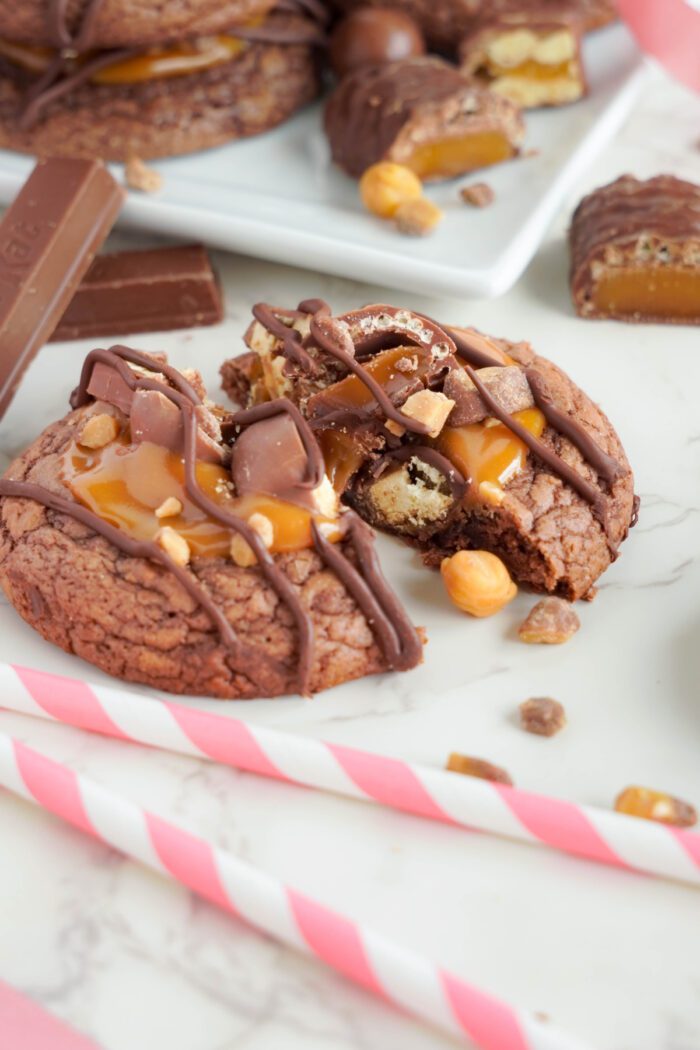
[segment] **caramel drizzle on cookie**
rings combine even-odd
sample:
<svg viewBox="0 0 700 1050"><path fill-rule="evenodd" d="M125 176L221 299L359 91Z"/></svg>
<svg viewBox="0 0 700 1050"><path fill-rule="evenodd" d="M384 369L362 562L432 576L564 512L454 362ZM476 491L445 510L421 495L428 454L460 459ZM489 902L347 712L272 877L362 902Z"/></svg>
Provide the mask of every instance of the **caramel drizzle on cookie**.
<svg viewBox="0 0 700 1050"><path fill-rule="evenodd" d="M86 358L78 386L71 396L71 407L77 409L91 400L88 388L94 365L100 361L115 370L130 390L154 390L168 398L181 412L184 428L185 489L189 497L208 515L244 538L254 552L260 572L290 610L296 624L299 646L298 676L300 693L308 693L313 661L313 622L294 588L256 532L243 520L211 500L199 485L196 473L196 448L198 424L195 409L202 401L190 383L175 369L140 352L116 345L109 350L95 349ZM372 530L351 510L342 515L343 539L350 544L357 566L323 536L314 521L312 525L314 547L325 564L334 571L373 629L390 669L405 670L418 664L423 646L413 625L381 573L374 548ZM240 643L231 624L210 594L189 570L174 563L155 541L142 541L133 539L81 505L31 482L0 478L0 495L28 498L70 516L94 530L127 555L155 560L172 572L187 591L210 616L226 646L234 650L237 664L253 682L260 682L260 651ZM315 488L324 477L324 462L311 430L295 405L283 398L233 415L230 422L239 431L273 415L285 412L294 420L307 457L307 471L302 487ZM151 373L162 374L170 385L132 371L127 361ZM276 672L284 675L284 670L264 654L264 661Z"/></svg>
<svg viewBox="0 0 700 1050"><path fill-rule="evenodd" d="M613 557L616 553L609 536L610 526L606 493L581 475L559 455L524 427L500 406L481 381L476 370L483 367L504 366L496 351L490 351L488 340L475 334L473 339L448 327L438 325L430 318L415 312L414 317L420 320L430 333L430 346L445 344L449 351L463 360L466 372L490 413L514 433L543 464L588 502L606 537ZM311 315L309 338L305 341L276 317L273 308L265 304L258 304L253 311L257 320L282 342L282 353L312 375L317 373L319 367L307 348L313 343L344 366L364 383L384 414L415 435L425 435L426 426L406 416L397 409L382 387L341 342L352 340L347 323L343 326L331 316L331 308L323 299L303 300L290 316ZM557 430L573 444L608 488L624 473L621 464L600 447L578 421L555 406L544 381L534 369L524 369L535 403L552 429ZM425 341L407 327L401 327L401 337L408 343L426 345ZM349 317L370 316L370 311L378 309L394 317L401 311L383 306L358 311ZM422 446L409 446L417 457L422 456ZM355 351L361 348L362 340L353 343Z"/></svg>

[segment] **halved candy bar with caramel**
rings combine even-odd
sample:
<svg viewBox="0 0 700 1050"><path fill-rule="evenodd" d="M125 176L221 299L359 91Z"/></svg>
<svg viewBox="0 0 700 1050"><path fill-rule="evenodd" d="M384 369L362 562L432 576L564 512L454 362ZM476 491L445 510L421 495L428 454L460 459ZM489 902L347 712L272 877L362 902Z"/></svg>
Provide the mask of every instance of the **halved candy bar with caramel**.
<svg viewBox="0 0 700 1050"><path fill-rule="evenodd" d="M265 388L265 376L284 376L286 395L294 401L316 436L324 456L326 473L339 495L373 526L410 540L432 567L459 550L475 548L497 553L518 583L572 599L585 596L613 559L636 516L632 474L617 435L599 408L550 362L534 353L530 345L491 338L469 328L447 327L417 312L380 303L334 317L324 302L309 299L290 312L259 304L245 340L261 364L255 371L247 354L241 368L228 361L222 370L225 387L240 398L247 388L249 404L274 395L278 387Z"/></svg>
<svg viewBox="0 0 700 1050"><path fill-rule="evenodd" d="M518 108L507 99L494 95L475 81L470 81L453 67L438 58L420 57L361 70L344 78L329 99L325 115L325 127L335 162L351 175L358 177L371 165L382 160L397 162L411 169L423 180L437 180L453 177L512 158L519 152L524 135L524 124Z"/></svg>
<svg viewBox="0 0 700 1050"><path fill-rule="evenodd" d="M570 232L572 298L578 314L586 318L612 318L625 321L700 324L700 186L668 175L660 175L645 181L626 175L596 190L581 201L573 215Z"/></svg>
<svg viewBox="0 0 700 1050"><path fill-rule="evenodd" d="M576 101L586 94L586 83L581 52L581 23L572 5L562 4L557 12L541 0L515 0L504 11L483 14L460 44L461 69L466 75L478 77L496 93L524 108L561 105Z"/></svg>

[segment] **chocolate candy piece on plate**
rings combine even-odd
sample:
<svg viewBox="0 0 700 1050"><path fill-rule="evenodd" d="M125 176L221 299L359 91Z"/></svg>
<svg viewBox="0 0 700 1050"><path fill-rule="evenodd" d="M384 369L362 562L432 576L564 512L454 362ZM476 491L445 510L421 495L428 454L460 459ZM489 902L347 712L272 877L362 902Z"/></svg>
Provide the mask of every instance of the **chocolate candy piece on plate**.
<svg viewBox="0 0 700 1050"><path fill-rule="evenodd" d="M352 176L360 176L371 165L382 160L394 161L409 168L423 180L445 179L512 158L519 152L524 135L524 125L519 109L507 99L498 97L474 81L470 81L449 64L435 57L418 57L387 65L361 69L343 79L328 101L325 116L325 127L335 162Z"/></svg>
<svg viewBox="0 0 700 1050"><path fill-rule="evenodd" d="M586 94L586 83L580 46L582 29L573 5L564 3L558 12L550 11L550 5L522 0L502 13L486 13L464 38L460 46L461 69L465 74L478 76L495 92L525 108L560 105L576 101Z"/></svg>
<svg viewBox="0 0 700 1050"><path fill-rule="evenodd" d="M363 66L378 65L424 54L426 49L425 41L418 25L408 14L393 8L362 8L353 12L340 22L333 32L329 43L329 58L334 72L341 77Z"/></svg>
<svg viewBox="0 0 700 1050"><path fill-rule="evenodd" d="M660 175L645 181L626 175L584 197L575 210L570 230L572 300L579 315L586 318L611 318L624 321L700 324L700 186L668 175Z"/></svg>

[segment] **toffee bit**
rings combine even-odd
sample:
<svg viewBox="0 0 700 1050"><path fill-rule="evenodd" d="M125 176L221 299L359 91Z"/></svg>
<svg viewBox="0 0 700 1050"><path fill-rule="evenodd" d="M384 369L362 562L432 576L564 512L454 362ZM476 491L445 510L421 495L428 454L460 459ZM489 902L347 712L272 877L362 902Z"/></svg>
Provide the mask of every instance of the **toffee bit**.
<svg viewBox="0 0 700 1050"><path fill-rule="evenodd" d="M161 174L148 166L138 157L130 157L125 164L125 182L130 189L149 194L157 192L162 188L163 178Z"/></svg>
<svg viewBox="0 0 700 1050"><path fill-rule="evenodd" d="M580 621L571 604L562 599L554 597L547 597L536 603L518 629L519 639L528 644L564 644L580 629Z"/></svg>
<svg viewBox="0 0 700 1050"><path fill-rule="evenodd" d="M692 827L698 822L697 810L689 803L665 793L638 786L629 786L617 796L614 807L616 811L631 816L677 827Z"/></svg>
<svg viewBox="0 0 700 1050"><path fill-rule="evenodd" d="M547 737L553 736L566 726L567 722L565 710L562 704L552 698L530 698L519 705L521 727L527 732Z"/></svg>
<svg viewBox="0 0 700 1050"><path fill-rule="evenodd" d="M487 207L492 204L495 199L495 193L492 187L486 182L479 182L463 187L460 191L460 198L466 204L479 208Z"/></svg>
<svg viewBox="0 0 700 1050"><path fill-rule="evenodd" d="M399 206L394 215L397 228L401 234L408 236L427 236L434 231L443 218L443 212L431 201L422 197L404 202Z"/></svg>
<svg viewBox="0 0 700 1050"><path fill-rule="evenodd" d="M509 774L503 768L482 759L453 752L449 757L445 768L449 771L512 786L513 782Z"/></svg>

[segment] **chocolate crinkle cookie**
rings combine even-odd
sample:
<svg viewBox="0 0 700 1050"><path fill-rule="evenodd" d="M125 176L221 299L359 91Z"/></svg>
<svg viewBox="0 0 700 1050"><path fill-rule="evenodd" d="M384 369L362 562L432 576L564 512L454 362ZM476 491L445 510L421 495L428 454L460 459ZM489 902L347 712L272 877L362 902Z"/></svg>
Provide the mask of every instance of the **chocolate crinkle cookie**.
<svg viewBox="0 0 700 1050"><path fill-rule="evenodd" d="M414 667L422 658L422 640L381 574L368 525L338 503L312 432L291 401L279 398L249 412L231 415L207 400L197 373L179 373L161 357L119 347L89 353L68 416L48 427L0 480L0 582L11 604L44 638L119 678L171 692L244 699L300 692L307 694L365 675Z"/></svg>
<svg viewBox="0 0 700 1050"><path fill-rule="evenodd" d="M322 300L307 300L291 311L258 304L246 338L250 352L223 365L224 388L248 406L281 395L291 398L308 420L323 450L327 472L338 494L372 525L400 536L417 546L430 567L461 549L484 549L499 555L519 584L572 600L588 596L596 580L615 559L637 514L632 472L616 432L604 413L553 363L538 355L529 344L490 338L470 328L447 327L411 310L376 304L335 317Z"/></svg>

